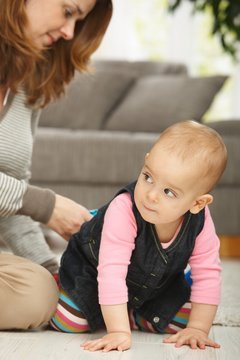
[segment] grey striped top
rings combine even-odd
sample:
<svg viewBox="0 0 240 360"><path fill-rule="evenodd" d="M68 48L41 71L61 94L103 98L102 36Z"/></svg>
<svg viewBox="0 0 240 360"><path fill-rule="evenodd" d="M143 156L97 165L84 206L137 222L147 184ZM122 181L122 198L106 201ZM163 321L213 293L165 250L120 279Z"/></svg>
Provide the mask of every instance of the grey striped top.
<svg viewBox="0 0 240 360"><path fill-rule="evenodd" d="M31 216L35 220L43 222L47 222L52 212L55 201L55 196L53 192L47 189L40 189L29 185L30 171L33 143L33 139L40 114L40 110L35 110L25 105L26 98L24 93L21 89L15 96L10 92L6 103L3 109L0 113L0 216L10 216L18 213ZM44 208L38 209L44 205Z"/></svg>

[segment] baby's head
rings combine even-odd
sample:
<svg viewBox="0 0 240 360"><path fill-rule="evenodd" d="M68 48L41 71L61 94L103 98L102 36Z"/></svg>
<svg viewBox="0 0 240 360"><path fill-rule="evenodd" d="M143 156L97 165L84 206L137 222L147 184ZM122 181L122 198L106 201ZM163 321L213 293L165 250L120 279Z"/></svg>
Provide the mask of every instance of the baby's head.
<svg viewBox="0 0 240 360"><path fill-rule="evenodd" d="M218 133L214 130L206 126L193 121L185 121L174 124L161 133L161 135L145 158L145 163L137 183L135 191L135 198L136 204L140 212L147 221L155 223L154 217L148 217L152 210L152 215L156 212L161 215L162 222L170 222L175 220L189 210L193 213L197 213L206 205L212 202L213 197L209 193L217 183L225 169L227 160L227 152L223 141ZM148 214L144 217L144 211Z"/></svg>
<svg viewBox="0 0 240 360"><path fill-rule="evenodd" d="M227 161L227 151L224 143L220 135L216 131L205 125L189 120L190 121L179 122L169 127L162 132L158 140L154 145L151 151L153 152L158 148L175 156L176 161L182 163L188 163L191 167L192 177L197 180L195 185L201 189L200 192L206 193L211 191L215 186L221 177L225 169Z"/></svg>

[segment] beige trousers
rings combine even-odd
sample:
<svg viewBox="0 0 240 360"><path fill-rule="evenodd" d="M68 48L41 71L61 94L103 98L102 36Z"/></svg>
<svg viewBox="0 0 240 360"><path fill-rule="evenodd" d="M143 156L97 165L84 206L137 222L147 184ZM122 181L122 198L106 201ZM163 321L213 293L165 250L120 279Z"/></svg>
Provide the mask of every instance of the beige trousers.
<svg viewBox="0 0 240 360"><path fill-rule="evenodd" d="M53 277L45 268L26 259L10 254L4 253L0 253L0 330L17 329L30 329L38 327L48 322L54 313L58 300L58 289Z"/></svg>

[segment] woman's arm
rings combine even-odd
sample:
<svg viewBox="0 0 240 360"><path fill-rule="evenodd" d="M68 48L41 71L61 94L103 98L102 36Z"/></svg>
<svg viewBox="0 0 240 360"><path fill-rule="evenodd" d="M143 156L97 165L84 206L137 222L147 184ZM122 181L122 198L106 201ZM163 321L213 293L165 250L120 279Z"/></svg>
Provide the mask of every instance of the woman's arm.
<svg viewBox="0 0 240 360"><path fill-rule="evenodd" d="M58 233L67 240L71 235L79 230L83 222L90 220L92 216L86 208L68 198L55 194L51 189L45 189L30 185L28 185L22 200L22 206L17 213L21 215L25 215L30 216L34 220L46 224L50 228Z"/></svg>
<svg viewBox="0 0 240 360"><path fill-rule="evenodd" d="M16 214L18 210L22 207L23 197L26 191L27 187L27 183L23 180L18 180L1 172L0 173L0 216L10 216Z"/></svg>
<svg viewBox="0 0 240 360"><path fill-rule="evenodd" d="M72 234L76 233L84 222L89 220L93 217L86 208L70 199L56 194L56 199L52 214L48 222L47 221L47 226L61 235L64 239L68 240Z"/></svg>

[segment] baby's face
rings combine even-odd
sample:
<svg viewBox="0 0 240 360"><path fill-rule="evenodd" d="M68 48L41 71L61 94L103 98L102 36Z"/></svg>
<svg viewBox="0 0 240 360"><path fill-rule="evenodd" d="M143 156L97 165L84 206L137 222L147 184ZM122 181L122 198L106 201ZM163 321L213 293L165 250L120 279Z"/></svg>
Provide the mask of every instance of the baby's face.
<svg viewBox="0 0 240 360"><path fill-rule="evenodd" d="M201 195L199 181L202 182L199 178L198 164L193 162L184 161L177 155L170 151L165 149L160 144L154 146L145 159L145 163L139 176L135 190L135 199L136 205L143 219L154 224L169 224L180 220L186 212L192 208L195 203L196 198Z"/></svg>

